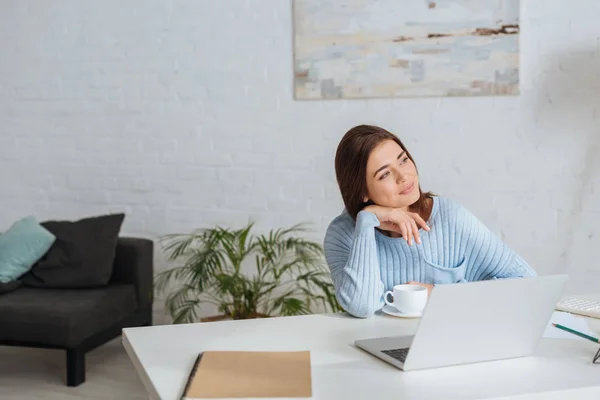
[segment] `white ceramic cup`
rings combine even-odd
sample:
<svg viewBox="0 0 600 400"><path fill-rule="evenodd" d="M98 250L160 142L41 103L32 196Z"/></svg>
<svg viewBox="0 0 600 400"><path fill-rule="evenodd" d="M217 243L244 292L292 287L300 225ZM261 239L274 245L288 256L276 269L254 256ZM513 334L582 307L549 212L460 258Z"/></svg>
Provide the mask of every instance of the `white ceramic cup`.
<svg viewBox="0 0 600 400"><path fill-rule="evenodd" d="M428 295L428 291L426 287L418 285L401 284L393 287L393 291L387 291L384 295L384 299L385 303L396 308L398 310L403 313L414 313L421 312L426 306ZM389 296L392 296L392 302L389 301Z"/></svg>

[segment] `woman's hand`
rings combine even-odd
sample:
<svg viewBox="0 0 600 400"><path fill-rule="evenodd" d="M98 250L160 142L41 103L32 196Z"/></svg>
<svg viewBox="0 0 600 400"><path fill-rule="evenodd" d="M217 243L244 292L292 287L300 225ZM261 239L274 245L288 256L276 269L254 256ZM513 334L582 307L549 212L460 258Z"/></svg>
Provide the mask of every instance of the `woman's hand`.
<svg viewBox="0 0 600 400"><path fill-rule="evenodd" d="M412 246L413 237L416 242L420 244L419 226L421 226L424 230L429 231L430 229L418 213L408 212L397 208L385 207L375 205L371 205L364 208L365 211L369 211L376 215L380 223L380 228L384 230L393 231L401 234L408 244Z"/></svg>
<svg viewBox="0 0 600 400"><path fill-rule="evenodd" d="M430 295L432 290L434 286L433 284L426 284L418 282L412 281L411 281L406 284L413 285L417 285L425 287L428 289L428 295Z"/></svg>

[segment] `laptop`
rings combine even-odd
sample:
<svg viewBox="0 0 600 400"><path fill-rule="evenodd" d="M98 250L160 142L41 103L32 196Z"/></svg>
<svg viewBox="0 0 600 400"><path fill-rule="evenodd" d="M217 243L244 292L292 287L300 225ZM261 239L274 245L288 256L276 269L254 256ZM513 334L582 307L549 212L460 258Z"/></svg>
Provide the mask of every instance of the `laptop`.
<svg viewBox="0 0 600 400"><path fill-rule="evenodd" d="M356 346L404 371L424 369L528 356L533 353L550 320L568 279L567 274L536 277L437 285L432 291L419 322L415 335L382 337L355 341Z"/></svg>

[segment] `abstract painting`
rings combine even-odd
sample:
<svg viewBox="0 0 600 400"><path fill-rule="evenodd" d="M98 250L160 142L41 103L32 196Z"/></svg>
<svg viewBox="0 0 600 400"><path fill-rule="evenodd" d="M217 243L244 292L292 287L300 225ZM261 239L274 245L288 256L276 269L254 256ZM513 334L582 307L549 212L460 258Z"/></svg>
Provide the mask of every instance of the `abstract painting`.
<svg viewBox="0 0 600 400"><path fill-rule="evenodd" d="M293 7L294 29L294 82L296 99L376 98L385 97L513 95L519 95L519 0L294 0Z"/></svg>

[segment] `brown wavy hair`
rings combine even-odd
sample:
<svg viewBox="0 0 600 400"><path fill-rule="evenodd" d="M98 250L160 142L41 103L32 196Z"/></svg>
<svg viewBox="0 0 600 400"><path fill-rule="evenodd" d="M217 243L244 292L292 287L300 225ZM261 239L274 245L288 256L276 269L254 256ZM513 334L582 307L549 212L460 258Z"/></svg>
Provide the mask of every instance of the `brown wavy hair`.
<svg viewBox="0 0 600 400"><path fill-rule="evenodd" d="M373 149L382 142L386 140L394 140L405 152L409 159L414 163L414 159L398 137L381 127L370 125L359 125L349 130L340 141L335 155L335 169L337 182L347 211L355 221L358 212L373 202L366 202L362 201L367 194L366 175L367 161ZM416 202L409 206L409 211L418 213L426 221L430 213L432 205L428 200L435 195L430 192L423 193L419 184L420 197Z"/></svg>

